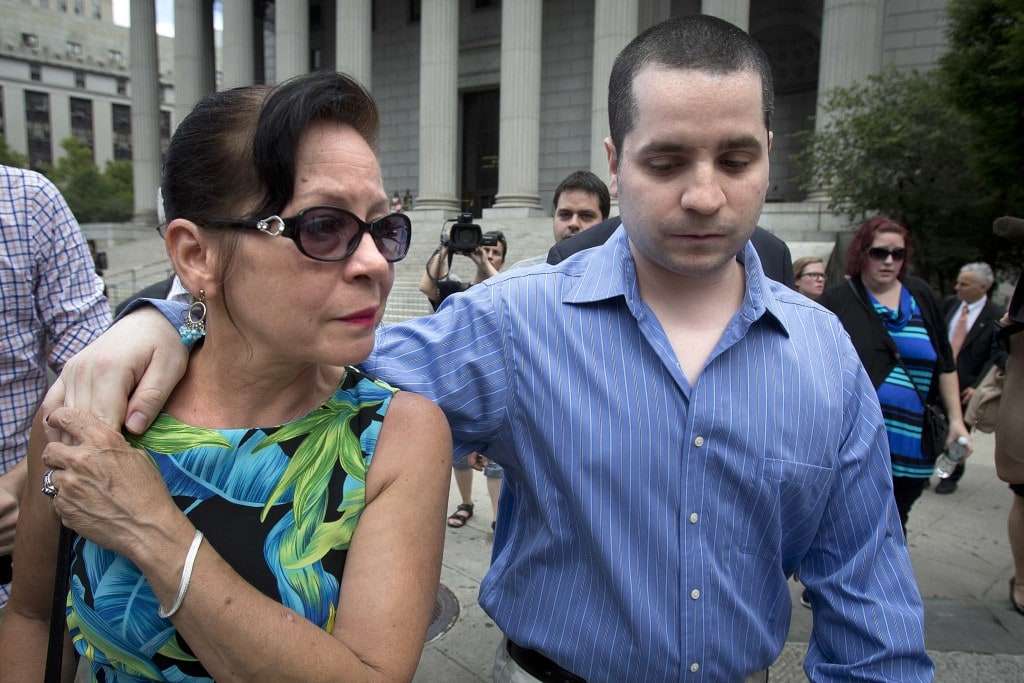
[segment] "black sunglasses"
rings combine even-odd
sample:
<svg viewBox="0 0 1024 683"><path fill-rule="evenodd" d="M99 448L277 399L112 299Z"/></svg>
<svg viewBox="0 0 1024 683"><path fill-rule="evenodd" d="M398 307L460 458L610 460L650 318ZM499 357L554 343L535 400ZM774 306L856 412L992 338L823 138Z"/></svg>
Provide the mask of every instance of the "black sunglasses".
<svg viewBox="0 0 1024 683"><path fill-rule="evenodd" d="M894 262L904 261L906 254L906 248L887 249L882 247L872 247L867 250L868 256L872 259L880 262L884 262L891 256Z"/></svg>
<svg viewBox="0 0 1024 683"><path fill-rule="evenodd" d="M327 206L317 206L301 210L294 216L285 218L275 215L259 220L209 221L210 227L243 228L253 228L272 236L282 236L293 240L301 253L314 260L331 262L340 261L352 255L358 248L364 233L369 232L382 256L389 262L398 262L408 254L411 238L411 221L405 214L393 213L371 222L366 222L345 209Z"/></svg>

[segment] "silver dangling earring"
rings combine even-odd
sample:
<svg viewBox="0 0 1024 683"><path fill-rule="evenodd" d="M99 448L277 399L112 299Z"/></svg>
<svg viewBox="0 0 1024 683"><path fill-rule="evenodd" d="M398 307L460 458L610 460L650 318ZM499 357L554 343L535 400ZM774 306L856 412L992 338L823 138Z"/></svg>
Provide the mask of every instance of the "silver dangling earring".
<svg viewBox="0 0 1024 683"><path fill-rule="evenodd" d="M183 323L178 329L181 341L186 347L190 347L206 335L206 324L207 308L205 291L200 288L198 298L192 297Z"/></svg>

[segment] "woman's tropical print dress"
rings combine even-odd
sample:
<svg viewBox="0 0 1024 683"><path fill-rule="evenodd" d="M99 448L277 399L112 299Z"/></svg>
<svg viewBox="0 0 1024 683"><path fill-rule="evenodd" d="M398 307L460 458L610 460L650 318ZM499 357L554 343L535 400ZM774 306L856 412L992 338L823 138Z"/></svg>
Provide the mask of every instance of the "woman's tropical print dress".
<svg viewBox="0 0 1024 683"><path fill-rule="evenodd" d="M346 553L365 504L365 481L382 423L395 390L349 367L339 388L327 402L303 417L275 428L239 429L208 429L189 426L163 414L133 445L145 449L160 472L175 502L218 553L250 584L327 631L333 632ZM67 605L68 628L77 652L87 659L93 681L212 681L169 620L158 617L158 601L143 574L127 559L84 539L75 540Z"/></svg>

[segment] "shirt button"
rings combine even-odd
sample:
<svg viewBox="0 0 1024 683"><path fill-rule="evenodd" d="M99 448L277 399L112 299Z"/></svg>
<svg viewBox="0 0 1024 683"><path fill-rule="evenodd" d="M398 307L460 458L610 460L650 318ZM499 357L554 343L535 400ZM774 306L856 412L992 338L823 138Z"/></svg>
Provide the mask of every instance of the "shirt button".
<svg viewBox="0 0 1024 683"><path fill-rule="evenodd" d="M705 439L701 436L697 436L694 440L694 445L699 448L703 446L705 442Z"/></svg>
<svg viewBox="0 0 1024 683"><path fill-rule="evenodd" d="M692 512L689 516L689 521L691 524L695 524L699 521L699 516L697 512Z"/></svg>
<svg viewBox="0 0 1024 683"><path fill-rule="evenodd" d="M699 590L695 588L691 591L690 596L693 600L695 600L699 599L701 594Z"/></svg>
<svg viewBox="0 0 1024 683"><path fill-rule="evenodd" d="M695 662L692 662L689 667L691 672L695 673L699 671L700 667L699 663Z"/></svg>

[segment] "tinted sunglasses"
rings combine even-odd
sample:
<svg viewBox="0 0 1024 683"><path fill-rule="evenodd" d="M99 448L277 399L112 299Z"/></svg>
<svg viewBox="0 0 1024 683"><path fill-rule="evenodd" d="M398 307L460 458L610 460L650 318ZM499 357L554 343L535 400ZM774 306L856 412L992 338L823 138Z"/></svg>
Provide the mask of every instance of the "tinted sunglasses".
<svg viewBox="0 0 1024 683"><path fill-rule="evenodd" d="M872 259L880 262L884 262L891 256L894 262L904 261L906 254L906 248L887 249L882 247L872 247L867 250L868 256Z"/></svg>
<svg viewBox="0 0 1024 683"><path fill-rule="evenodd" d="M301 253L314 260L331 262L344 260L357 250L364 234L368 232L382 255L388 262L398 262L408 254L411 238L411 221L405 214L393 213L371 222L366 222L345 209L327 206L318 206L301 210L294 216L285 218L275 215L259 220L213 221L209 223L211 227L242 228L256 229L271 236L282 236L293 240Z"/></svg>

